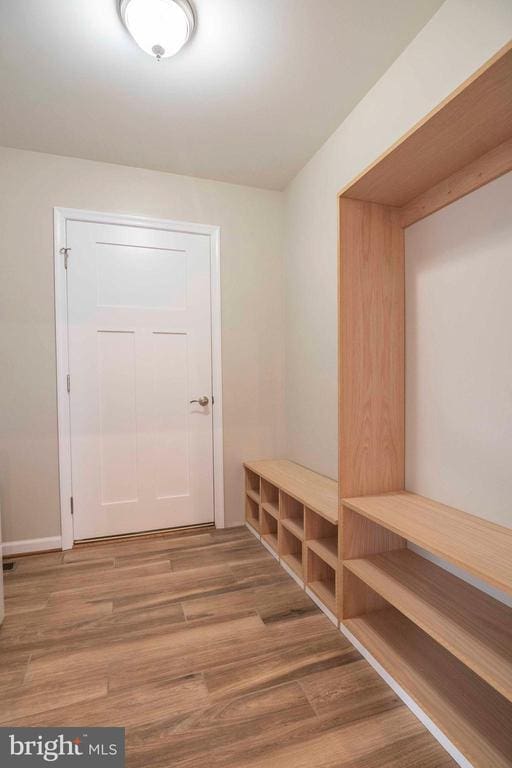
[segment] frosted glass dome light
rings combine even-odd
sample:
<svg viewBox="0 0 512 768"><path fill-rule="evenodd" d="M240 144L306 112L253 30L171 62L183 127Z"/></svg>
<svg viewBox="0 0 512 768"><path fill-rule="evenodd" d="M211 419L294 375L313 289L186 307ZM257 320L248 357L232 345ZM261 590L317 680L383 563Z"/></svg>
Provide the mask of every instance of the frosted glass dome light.
<svg viewBox="0 0 512 768"><path fill-rule="evenodd" d="M193 31L195 22L192 8L187 0L120 0L120 12L122 20L135 41L145 52L159 60L175 55L185 44L189 39Z"/></svg>

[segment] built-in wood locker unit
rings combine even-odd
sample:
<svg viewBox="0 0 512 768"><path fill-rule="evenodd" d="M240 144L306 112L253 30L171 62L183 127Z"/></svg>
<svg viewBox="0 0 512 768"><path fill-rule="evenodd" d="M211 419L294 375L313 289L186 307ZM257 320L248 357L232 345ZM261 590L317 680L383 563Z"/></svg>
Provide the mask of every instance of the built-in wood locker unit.
<svg viewBox="0 0 512 768"><path fill-rule="evenodd" d="M512 596L512 530L412 493L405 489L405 228L512 170L512 42L492 59L339 194L339 483L285 460L246 461L246 520L249 528L368 659L462 766L478 768L512 768L512 608L407 548L410 542Z"/></svg>
<svg viewBox="0 0 512 768"><path fill-rule="evenodd" d="M483 768L512 766L512 609L406 548L409 541L512 595L512 531L405 490L405 356L404 299L405 267L404 228L512 170L512 45L508 45L344 190L339 195L339 363L340 620L340 628L388 674L460 754L460 762Z"/></svg>

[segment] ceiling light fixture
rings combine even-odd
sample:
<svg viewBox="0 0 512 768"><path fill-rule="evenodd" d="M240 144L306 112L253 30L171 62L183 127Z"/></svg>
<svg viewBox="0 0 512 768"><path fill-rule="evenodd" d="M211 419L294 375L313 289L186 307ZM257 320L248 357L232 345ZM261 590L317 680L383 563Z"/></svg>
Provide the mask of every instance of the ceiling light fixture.
<svg viewBox="0 0 512 768"><path fill-rule="evenodd" d="M120 14L124 24L135 41L144 51L158 60L175 55L191 37L195 24L194 13L188 0L120 0Z"/></svg>

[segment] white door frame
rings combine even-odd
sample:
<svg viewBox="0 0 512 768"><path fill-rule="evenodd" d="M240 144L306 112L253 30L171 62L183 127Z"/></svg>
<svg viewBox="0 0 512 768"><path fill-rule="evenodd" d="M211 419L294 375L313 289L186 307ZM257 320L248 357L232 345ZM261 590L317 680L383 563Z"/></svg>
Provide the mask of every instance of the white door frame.
<svg viewBox="0 0 512 768"><path fill-rule="evenodd" d="M211 269L210 276L212 344L212 395L215 403L212 410L213 428L214 514L216 528L224 528L224 492L223 447L221 333L220 233L220 227L216 226L157 219L120 214L112 214L68 208L54 207L54 258L57 395L60 499L62 549L72 549L74 541L71 507L72 485L71 444L69 397L67 389L67 377L69 370L69 350L67 304L67 276L65 267L66 225L68 221L77 221L130 226L206 235L210 237Z"/></svg>

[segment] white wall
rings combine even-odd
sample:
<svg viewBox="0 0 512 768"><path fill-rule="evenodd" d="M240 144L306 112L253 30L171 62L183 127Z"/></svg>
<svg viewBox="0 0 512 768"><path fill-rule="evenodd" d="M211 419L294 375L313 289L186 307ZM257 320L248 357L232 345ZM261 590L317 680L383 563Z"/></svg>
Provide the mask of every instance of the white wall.
<svg viewBox="0 0 512 768"><path fill-rule="evenodd" d="M406 488L501 524L512 526L511 488L512 480L512 177L510 173L406 230Z"/></svg>
<svg viewBox="0 0 512 768"><path fill-rule="evenodd" d="M242 459L280 455L282 439L282 194L152 171L0 148L0 361L0 487L4 542L60 535L58 483L53 271L53 206L63 206L221 225L223 375L226 515L227 525L242 522Z"/></svg>
<svg viewBox="0 0 512 768"><path fill-rule="evenodd" d="M337 477L337 218L336 195L340 189L426 114L507 42L512 35L512 3L508 0L447 0L438 12L289 186L286 192L286 317L285 321L287 454L290 458L333 477Z"/></svg>

